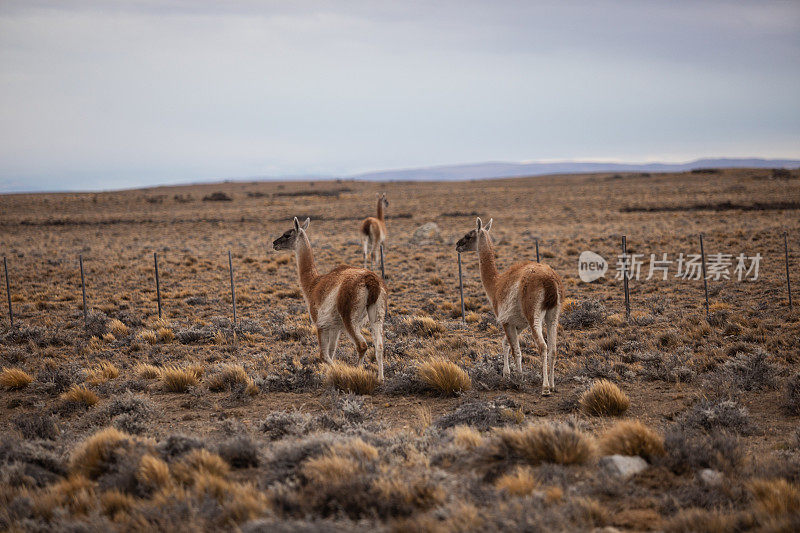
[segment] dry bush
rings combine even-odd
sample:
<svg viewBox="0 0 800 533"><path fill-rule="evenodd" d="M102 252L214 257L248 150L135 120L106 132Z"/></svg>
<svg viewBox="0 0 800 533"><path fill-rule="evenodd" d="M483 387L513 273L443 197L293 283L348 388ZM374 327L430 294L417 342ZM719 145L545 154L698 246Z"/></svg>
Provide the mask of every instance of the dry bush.
<svg viewBox="0 0 800 533"><path fill-rule="evenodd" d="M73 385L70 389L61 395L61 399L64 401L77 404L81 404L87 407L95 405L100 400L94 392L82 385Z"/></svg>
<svg viewBox="0 0 800 533"><path fill-rule="evenodd" d="M106 382L119 376L119 370L114 364L108 361L101 361L85 371L86 381L91 384L97 384Z"/></svg>
<svg viewBox="0 0 800 533"><path fill-rule="evenodd" d="M237 385L243 385L247 394L254 395L258 393L258 389L251 378L247 374L243 366L238 364L226 364L216 373L212 375L207 379L207 383L209 390L216 392L230 389Z"/></svg>
<svg viewBox="0 0 800 533"><path fill-rule="evenodd" d="M73 450L70 460L70 471L89 477L94 478L103 473L115 450L119 447L127 445L132 440L131 436L112 427L108 427L97 432L88 438Z"/></svg>
<svg viewBox="0 0 800 533"><path fill-rule="evenodd" d="M137 335L137 339L142 342L152 345L157 344L159 339L156 331L150 330L143 330Z"/></svg>
<svg viewBox="0 0 800 533"><path fill-rule="evenodd" d="M424 337L430 337L444 333L445 329L443 325L431 317L423 316L412 316L402 318L400 326L402 331L406 333Z"/></svg>
<svg viewBox="0 0 800 533"><path fill-rule="evenodd" d="M586 414L597 416L620 416L626 412L630 405L630 401L626 394L615 384L606 380L598 380L586 391L581 395L580 402L581 407Z"/></svg>
<svg viewBox="0 0 800 533"><path fill-rule="evenodd" d="M117 489L113 489L100 494L100 506L103 514L116 521L121 521L129 514L131 510L136 504L136 499L132 496Z"/></svg>
<svg viewBox="0 0 800 533"><path fill-rule="evenodd" d="M512 472L503 475L496 480L495 485L498 489L503 490L512 495L517 496L526 496L530 494L539 487L539 483L535 477L533 470L529 467L519 466Z"/></svg>
<svg viewBox="0 0 800 533"><path fill-rule="evenodd" d="M447 395L453 395L471 388L471 380L468 374L456 364L443 357L433 357L420 363L417 368L417 374L420 380L429 388L440 393Z"/></svg>
<svg viewBox="0 0 800 533"><path fill-rule="evenodd" d="M784 405L789 413L795 415L800 414L800 373L797 373L789 379L786 385L784 400Z"/></svg>
<svg viewBox="0 0 800 533"><path fill-rule="evenodd" d="M0 385L10 390L17 390L25 387L33 381L32 377L21 369L13 368L3 368L2 373L0 373Z"/></svg>
<svg viewBox="0 0 800 533"><path fill-rule="evenodd" d="M484 463L510 462L519 461L534 465L546 462L569 465L586 463L594 456L594 444L590 437L571 425L560 423L546 423L520 428L500 428L495 430L487 443L478 450L479 460Z"/></svg>
<svg viewBox="0 0 800 533"><path fill-rule="evenodd" d="M335 362L326 365L326 383L340 390L357 394L373 394L379 383L377 374L360 366L353 366L340 362Z"/></svg>
<svg viewBox="0 0 800 533"><path fill-rule="evenodd" d="M187 368L181 368L174 365L163 367L160 376L166 390L170 392L182 393L187 391L191 387L198 385L198 377L196 373Z"/></svg>
<svg viewBox="0 0 800 533"><path fill-rule="evenodd" d="M587 497L579 497L571 502L571 512L574 518L583 524L594 526L603 526L607 524L611 521L608 509L595 499Z"/></svg>
<svg viewBox="0 0 800 533"><path fill-rule="evenodd" d="M157 379L160 375L160 369L153 365L145 363L138 363L134 368L134 372L137 377L141 379Z"/></svg>
<svg viewBox="0 0 800 533"><path fill-rule="evenodd" d="M34 512L40 516L52 519L56 509L63 508L74 515L87 515L96 504L96 496L93 482L82 475L73 474L50 485L42 492L36 495L32 503Z"/></svg>
<svg viewBox="0 0 800 533"><path fill-rule="evenodd" d="M649 461L656 457L662 457L665 453L663 437L655 431L637 420L638 421L621 421L603 434L599 441L600 453L604 455L637 455Z"/></svg>
<svg viewBox="0 0 800 533"><path fill-rule="evenodd" d="M310 483L345 483L360 473L360 468L358 463L353 458L343 457L334 454L311 458L303 465L302 474Z"/></svg>
<svg viewBox="0 0 800 533"><path fill-rule="evenodd" d="M591 299L571 303L562 310L560 322L565 329L582 329L591 327L602 322L605 317L606 310L604 305L599 300Z"/></svg>
<svg viewBox="0 0 800 533"><path fill-rule="evenodd" d="M753 528L754 524L750 518L739 513L716 509L709 510L698 508L683 509L666 522L663 530L667 533L728 533L734 531L745 531Z"/></svg>
<svg viewBox="0 0 800 533"><path fill-rule="evenodd" d="M215 476L223 478L227 476L230 470L230 466L222 457L203 448L197 448L187 452L179 462L173 464L173 472L176 478L185 484L190 484L194 483L195 478L199 476Z"/></svg>
<svg viewBox="0 0 800 533"><path fill-rule="evenodd" d="M123 337L127 335L130 331L129 327L127 326L121 321L117 319L112 319L108 325L108 331L116 337Z"/></svg>

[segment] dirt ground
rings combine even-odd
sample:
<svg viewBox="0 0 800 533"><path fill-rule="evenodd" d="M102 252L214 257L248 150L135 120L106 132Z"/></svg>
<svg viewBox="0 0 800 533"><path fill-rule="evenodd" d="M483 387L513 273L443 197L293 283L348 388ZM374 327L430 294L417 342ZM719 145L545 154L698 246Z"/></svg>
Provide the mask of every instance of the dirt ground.
<svg viewBox="0 0 800 533"><path fill-rule="evenodd" d="M203 505L191 506L185 522L199 528L236 527L254 531L281 523L289 529L377 528L430 530L525 529L538 520L564 530L611 526L621 529L711 529L715 519L735 529L782 527L797 523L800 495L799 382L791 379L800 369L800 314L788 308L783 233L788 232L791 283L800 288L800 174L760 169L714 170L702 173L573 175L448 183L370 183L339 181L303 183L237 182L97 193L0 195L0 248L7 258L16 328L4 316L0 331L2 367L21 369L34 379L28 386L3 388L0 422L7 448L17 439L42 448L65 465L48 479L5 476L1 499L9 508L0 519L3 526L37 530L59 521L35 510L55 480L75 474L76 447L105 425L121 426L110 406L127 394L143 400L146 414L126 435L156 444L178 434L200 439L211 450L232 438L248 438L258 459L240 468L234 460L229 482L257 488L263 499L234 514L203 515ZM581 408L579 396L599 378L614 382L631 400L622 420L639 420L667 439L666 459L649 460L650 468L611 490L600 474L596 454L584 465L554 472L531 461L538 489L516 496L471 465L463 450L449 462L441 458L454 439L442 419L464 407L512 405L509 428L560 422L598 440L620 418L588 415ZM353 397L328 385L291 254L274 252L270 244L298 218L312 218L308 232L320 273L342 264L361 266L360 220L373 215L378 192L388 197L385 261L390 317L386 325L386 381L371 394ZM448 495L399 511L339 502L311 508L285 503L289 492L303 493L308 460L301 459L287 489L267 480L282 441L296 439L295 446L323 430L368 441L380 451L382 473L399 453L379 439L422 439L412 444L425 459L420 476ZM555 395L541 397L541 362L527 333L523 334L524 376L500 377L501 337L479 279L477 254L462 254L467 323L461 323L455 242L475 226L476 216L492 220L498 269L535 257L536 240L542 257L563 279L567 301L559 330ZM116 487L125 506L57 501L65 510L58 520L123 529L168 528L171 510L151 492ZM730 279L709 280L710 317L706 320L703 282L676 278L677 263L670 264L668 280L646 279L651 253L672 259L700 252L699 233L703 233L705 254L731 254ZM263 421L273 413L346 418L342 402L357 403L361 419L277 439L264 437ZM680 430L704 443L719 433L735 440L740 462L678 460L669 435ZM472 387L453 396L427 390L415 375L416 364L440 355L468 372ZM622 234L631 253L643 254L642 277L630 281L631 319L625 319L622 281L614 279ZM203 375L184 392L168 392L161 377L143 378L142 363L160 368L197 366ZM595 251L610 263L606 277L588 284L578 278L578 257L582 251ZM789 483L778 496L789 519L764 520L767 505L753 482ZM246 393L232 385L212 392L211 378L229 364L242 365L252 388ZM725 402L733 402L736 422L723 417L693 427L688 420ZM757 280L736 280L736 256L761 256ZM73 386L82 384L100 399L92 406L74 407L63 396ZM108 488L102 474L89 475L88 501L108 502ZM228 252L232 254L237 296L238 334L233 338ZM722 488L702 488L697 476L704 467L726 475ZM91 330L84 328L78 255L84 263ZM56 432L23 429L22 418L53 419ZM438 239L416 242L414 231L428 221L439 225ZM163 318L159 320L152 253L158 253ZM111 362L118 374L99 377L88 372L100 362ZM343 337L337 358L355 364L353 346ZM500 436L467 420L480 431L480 451ZM0 449L3 465L23 464L26 460ZM429 332L413 324L427 316L439 326ZM35 503L20 511L22 494ZM705 454L688 445L687 458ZM709 456L728 456L721 447ZM113 318L127 326L115 331Z"/></svg>

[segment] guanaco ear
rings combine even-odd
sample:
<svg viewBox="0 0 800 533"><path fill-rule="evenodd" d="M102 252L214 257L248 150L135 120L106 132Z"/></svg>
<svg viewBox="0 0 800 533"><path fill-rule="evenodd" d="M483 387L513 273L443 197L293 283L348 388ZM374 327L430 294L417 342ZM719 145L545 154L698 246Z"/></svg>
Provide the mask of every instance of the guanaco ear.
<svg viewBox="0 0 800 533"><path fill-rule="evenodd" d="M477 230L480 231L483 225L481 220L480 217L477 217Z"/></svg>
<svg viewBox="0 0 800 533"><path fill-rule="evenodd" d="M300 225L297 217L294 217L293 222L295 230L296 231L298 231L300 229Z"/></svg>
<svg viewBox="0 0 800 533"><path fill-rule="evenodd" d="M302 227L303 231L307 230L310 224L310 217L307 217L305 221L303 222Z"/></svg>
<svg viewBox="0 0 800 533"><path fill-rule="evenodd" d="M484 229L488 232L489 231L490 231L492 226L493 218L490 218L490 220L487 225L486 225Z"/></svg>

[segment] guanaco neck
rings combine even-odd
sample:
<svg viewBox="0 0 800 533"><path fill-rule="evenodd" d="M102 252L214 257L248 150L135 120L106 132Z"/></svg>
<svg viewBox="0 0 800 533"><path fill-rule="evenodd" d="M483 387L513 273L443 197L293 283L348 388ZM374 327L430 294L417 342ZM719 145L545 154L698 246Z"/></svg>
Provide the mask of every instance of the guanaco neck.
<svg viewBox="0 0 800 533"><path fill-rule="evenodd" d="M485 290L492 303L493 307L496 306L496 295L495 291L498 272L495 262L495 254L488 233L484 230L480 230L478 237L478 248L480 272L482 282Z"/></svg>
<svg viewBox="0 0 800 533"><path fill-rule="evenodd" d="M306 295L309 295L319 276L316 267L309 239L304 231L300 235L297 244L295 248L295 252L301 288Z"/></svg>
<svg viewBox="0 0 800 533"><path fill-rule="evenodd" d="M383 199L379 197L377 205L377 219L383 222L384 220L384 212Z"/></svg>

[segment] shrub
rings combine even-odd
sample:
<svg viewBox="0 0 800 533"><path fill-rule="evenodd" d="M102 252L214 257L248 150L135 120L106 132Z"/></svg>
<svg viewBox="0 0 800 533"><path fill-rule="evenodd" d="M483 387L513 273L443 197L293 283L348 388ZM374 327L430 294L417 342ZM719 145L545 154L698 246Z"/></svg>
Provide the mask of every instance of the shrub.
<svg viewBox="0 0 800 533"><path fill-rule="evenodd" d="M626 394L615 384L606 380L598 380L590 388L581 395L580 404L583 411L587 414L595 416L620 416L626 412L630 405L630 401Z"/></svg>
<svg viewBox="0 0 800 533"><path fill-rule="evenodd" d="M730 384L738 390L753 391L774 388L775 384L776 367L768 360L769 354L761 350L757 350L754 354L738 353L725 362L722 368L723 375Z"/></svg>
<svg viewBox="0 0 800 533"><path fill-rule="evenodd" d="M138 363L134 368L134 372L138 378L143 379L157 379L160 375L160 369L153 365L145 363Z"/></svg>
<svg viewBox="0 0 800 533"><path fill-rule="evenodd" d="M560 423L545 423L522 428L497 428L487 442L478 451L479 461L486 464L516 462L524 462L534 466L544 462L563 464L583 464L590 460L594 453L594 444L588 436L571 425Z"/></svg>
<svg viewBox="0 0 800 533"><path fill-rule="evenodd" d="M55 440L59 433L55 418L47 413L27 413L15 417L13 421L15 425L26 439L38 439Z"/></svg>
<svg viewBox="0 0 800 533"><path fill-rule="evenodd" d="M66 390L76 382L77 372L73 366L69 365L58 366L48 365L37 373L37 381L43 388L47 392L51 394L60 394Z"/></svg>
<svg viewBox="0 0 800 533"><path fill-rule="evenodd" d="M73 450L70 460L70 471L81 474L93 479L97 477L107 469L108 464L112 459L113 453L118 447L129 445L131 437L115 428L108 427L95 433Z"/></svg>
<svg viewBox="0 0 800 533"><path fill-rule="evenodd" d="M16 390L24 388L33 381L32 377L21 369L13 368L3 368L2 373L0 373L0 385L10 390Z"/></svg>
<svg viewBox="0 0 800 533"><path fill-rule="evenodd" d="M202 201L231 201L234 199L224 192L218 191L204 196Z"/></svg>
<svg viewBox="0 0 800 533"><path fill-rule="evenodd" d="M118 377L119 371L117 367L112 363L108 361L102 361L85 371L86 381L91 384L99 384Z"/></svg>
<svg viewBox="0 0 800 533"><path fill-rule="evenodd" d="M267 435L270 440L277 440L289 436L299 436L307 433L312 420L308 415L295 411L288 412L282 411L269 413L259 426L259 429Z"/></svg>
<svg viewBox="0 0 800 533"><path fill-rule="evenodd" d="M463 391L471 389L471 381L469 375L456 364L442 357L433 357L419 364L417 370L417 374L419 378L429 389L445 395L454 395Z"/></svg>
<svg viewBox="0 0 800 533"><path fill-rule="evenodd" d="M405 317L401 320L400 327L400 332L406 334L411 334L424 337L430 337L444 333L445 329L443 325L431 317L423 316L413 316L409 317Z"/></svg>
<svg viewBox="0 0 800 533"><path fill-rule="evenodd" d="M704 400L694 405L679 421L682 426L689 429L700 429L708 432L717 429L727 429L745 435L753 433L755 429L749 418L749 413L746 407L739 405L736 401L726 400L716 403L708 400Z"/></svg>
<svg viewBox="0 0 800 533"><path fill-rule="evenodd" d="M224 390L230 390L236 385L240 385L244 386L247 393L251 395L257 394L258 390L253 381L247 374L243 366L236 364L226 364L219 371L208 378L207 382L209 390L217 392Z"/></svg>
<svg viewBox="0 0 800 533"><path fill-rule="evenodd" d="M87 330L91 336L101 337L106 333L109 320L109 317L101 311L94 310L90 310L87 315Z"/></svg>
<svg viewBox="0 0 800 533"><path fill-rule="evenodd" d="M650 428L639 421L621 421L604 433L599 442L600 453L604 455L637 455L649 461L656 457L660 457L665 454L663 437Z"/></svg>
<svg viewBox="0 0 800 533"><path fill-rule="evenodd" d="M750 520L743 519L742 515L726 509L722 510L718 509L709 510L698 508L691 508L680 511L667 521L664 529L666 533L694 533L698 532L713 533L726 533L734 531L746 531L754 526Z"/></svg>
<svg viewBox="0 0 800 533"><path fill-rule="evenodd" d="M218 454L234 468L245 468L259 465L258 449L253 441L248 436L238 436L221 443L218 448Z"/></svg>
<svg viewBox="0 0 800 533"><path fill-rule="evenodd" d="M160 376L166 390L170 392L182 393L187 391L191 387L198 385L198 378L197 373L187 368L180 368L174 365L165 367L162 370Z"/></svg>
<svg viewBox="0 0 800 533"><path fill-rule="evenodd" d="M800 373L796 373L793 377L789 379L786 385L785 400L785 406L789 413L795 415L800 414Z"/></svg>
<svg viewBox="0 0 800 533"><path fill-rule="evenodd" d="M68 391L62 394L61 399L66 402L73 404L76 404L88 407L95 405L100 400L94 392L82 385L73 385Z"/></svg>
<svg viewBox="0 0 800 533"><path fill-rule="evenodd" d="M378 386L378 381L377 374L360 366L353 366L340 362L336 362L326 365L326 382L327 384L345 392L351 392L357 394L372 394Z"/></svg>
<svg viewBox="0 0 800 533"><path fill-rule="evenodd" d="M683 474L695 469L710 468L727 472L734 471L744 463L744 453L741 447L739 438L734 434L718 430L709 434L688 431L679 427L672 427L666 432L664 446L667 454L663 459L663 463L676 474Z"/></svg>
<svg viewBox="0 0 800 533"><path fill-rule="evenodd" d="M561 325L566 329L579 329L591 327L600 323L604 320L606 311L605 306L597 300L593 299L588 300L574 301L569 305L565 305L560 318Z"/></svg>
<svg viewBox="0 0 800 533"><path fill-rule="evenodd" d="M96 412L93 417L99 424L105 425L112 421L115 428L131 434L142 434L159 410L147 397L129 392L120 395L115 397Z"/></svg>
<svg viewBox="0 0 800 533"><path fill-rule="evenodd" d="M524 417L518 404L509 398L498 398L491 401L473 400L462 403L453 412L448 412L434 421L434 425L442 429L463 425L468 425L484 431L497 427L520 423Z"/></svg>

